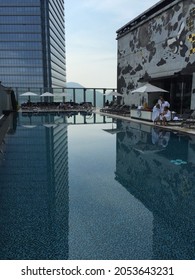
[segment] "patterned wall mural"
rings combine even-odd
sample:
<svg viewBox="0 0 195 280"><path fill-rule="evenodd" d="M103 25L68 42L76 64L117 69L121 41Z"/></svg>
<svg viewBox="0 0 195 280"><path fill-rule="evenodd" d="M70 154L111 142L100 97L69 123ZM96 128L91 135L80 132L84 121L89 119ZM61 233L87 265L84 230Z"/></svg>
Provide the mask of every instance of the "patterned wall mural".
<svg viewBox="0 0 195 280"><path fill-rule="evenodd" d="M175 5L169 7L168 9L147 21L146 16L141 24L134 22L134 26L130 27L129 32L121 36L118 32L118 91L127 94L126 99L131 95L130 104L138 103L137 96L130 93L131 90L139 86L140 86L140 79L149 80L152 78L171 76L178 72L191 73L195 72L195 0L186 0L184 1L174 1Z"/></svg>

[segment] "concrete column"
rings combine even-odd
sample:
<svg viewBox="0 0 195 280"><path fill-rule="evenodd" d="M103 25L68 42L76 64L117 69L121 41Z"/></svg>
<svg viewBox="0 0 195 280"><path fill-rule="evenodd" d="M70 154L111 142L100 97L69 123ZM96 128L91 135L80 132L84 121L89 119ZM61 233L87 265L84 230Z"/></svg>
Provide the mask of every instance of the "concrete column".
<svg viewBox="0 0 195 280"><path fill-rule="evenodd" d="M195 110L195 73L193 73L192 80L192 85L191 100L191 104L190 108L191 110Z"/></svg>

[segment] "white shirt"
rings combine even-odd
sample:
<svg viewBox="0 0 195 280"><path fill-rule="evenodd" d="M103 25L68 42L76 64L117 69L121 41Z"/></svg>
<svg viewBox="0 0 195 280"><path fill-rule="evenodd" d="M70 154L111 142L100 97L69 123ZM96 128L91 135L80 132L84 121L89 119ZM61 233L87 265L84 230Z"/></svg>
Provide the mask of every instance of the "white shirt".
<svg viewBox="0 0 195 280"><path fill-rule="evenodd" d="M163 118L164 116L168 122L169 121L171 120L171 112L169 109L166 113L161 116L161 121Z"/></svg>
<svg viewBox="0 0 195 280"><path fill-rule="evenodd" d="M168 107L169 108L170 107L170 103L167 101L165 101L161 103L161 113L163 113L164 109L164 107Z"/></svg>
<svg viewBox="0 0 195 280"><path fill-rule="evenodd" d="M161 112L159 108L156 107L156 104L153 108L152 117L152 121L154 121L159 117L160 113Z"/></svg>

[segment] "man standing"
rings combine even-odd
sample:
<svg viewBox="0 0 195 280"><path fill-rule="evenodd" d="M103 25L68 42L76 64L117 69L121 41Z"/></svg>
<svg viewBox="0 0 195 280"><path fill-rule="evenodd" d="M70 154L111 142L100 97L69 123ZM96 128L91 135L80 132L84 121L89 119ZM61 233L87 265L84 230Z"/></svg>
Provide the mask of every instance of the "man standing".
<svg viewBox="0 0 195 280"><path fill-rule="evenodd" d="M166 102L162 96L160 96L158 102L159 106L160 104L160 110L162 114L164 112L164 108L166 107L170 108L170 104L167 100Z"/></svg>

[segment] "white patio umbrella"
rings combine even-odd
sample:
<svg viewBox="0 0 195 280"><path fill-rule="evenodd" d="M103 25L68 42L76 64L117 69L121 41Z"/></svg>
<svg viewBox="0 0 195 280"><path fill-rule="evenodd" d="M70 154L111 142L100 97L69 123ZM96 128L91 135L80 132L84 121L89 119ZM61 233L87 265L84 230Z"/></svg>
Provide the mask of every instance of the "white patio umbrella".
<svg viewBox="0 0 195 280"><path fill-rule="evenodd" d="M26 92L19 95L21 96L37 96L37 94L29 91L30 92Z"/></svg>
<svg viewBox="0 0 195 280"><path fill-rule="evenodd" d="M119 96L123 97L123 95L117 92L113 91L103 94L106 96Z"/></svg>
<svg viewBox="0 0 195 280"><path fill-rule="evenodd" d="M42 97L54 97L54 94L49 92L46 92L40 95Z"/></svg>
<svg viewBox="0 0 195 280"><path fill-rule="evenodd" d="M28 91L29 92L26 92L19 95L22 96L28 96L29 97L29 101L30 101L30 97L33 96L37 96L38 94Z"/></svg>
<svg viewBox="0 0 195 280"><path fill-rule="evenodd" d="M163 89L150 84L151 83L146 83L146 84L130 92L133 93L145 93L160 92L169 92Z"/></svg>

